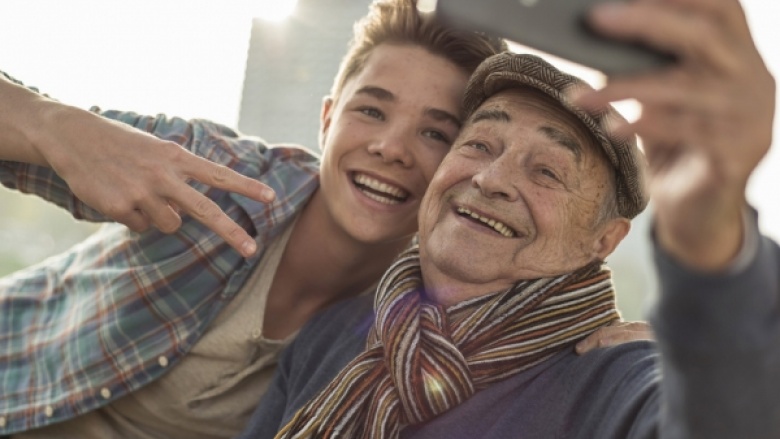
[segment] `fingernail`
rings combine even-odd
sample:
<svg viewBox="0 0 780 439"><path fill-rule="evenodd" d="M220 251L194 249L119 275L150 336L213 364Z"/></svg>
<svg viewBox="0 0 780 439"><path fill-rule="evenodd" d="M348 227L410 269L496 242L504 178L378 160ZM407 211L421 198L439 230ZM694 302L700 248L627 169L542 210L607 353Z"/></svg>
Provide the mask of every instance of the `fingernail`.
<svg viewBox="0 0 780 439"><path fill-rule="evenodd" d="M263 196L265 200L269 201L269 202L274 200L275 198L275 191L269 188L263 190Z"/></svg>
<svg viewBox="0 0 780 439"><path fill-rule="evenodd" d="M245 257L248 257L253 255L257 249L257 245L254 241L248 240L250 241L245 241L242 246L242 251Z"/></svg>

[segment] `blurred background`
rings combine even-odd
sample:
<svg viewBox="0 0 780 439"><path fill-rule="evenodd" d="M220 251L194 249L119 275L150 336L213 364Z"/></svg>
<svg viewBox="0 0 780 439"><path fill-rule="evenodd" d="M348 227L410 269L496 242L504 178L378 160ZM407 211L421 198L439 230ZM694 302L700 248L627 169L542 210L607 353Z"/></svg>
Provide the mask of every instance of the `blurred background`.
<svg viewBox="0 0 780 439"><path fill-rule="evenodd" d="M352 22L366 13L370 0L139 0L128 2L98 0L4 0L0 5L0 69L66 103L85 108L97 106L150 114L164 113L189 118L207 118L275 142L297 143L316 150L316 137L321 100L328 91L351 33ZM96 225L74 221L68 214L35 198L0 188L0 276L39 262L75 244L96 229ZM626 319L642 319L655 290L647 240L649 213L636 218L631 234L608 262L614 271L620 309ZM761 212L761 226L766 233L780 241L780 206L775 190L780 184L780 147L775 146L749 185L749 199ZM780 71L780 52L771 50L780 40L775 31L780 14L780 3L764 0L743 0L756 42L774 74ZM601 74L549 56L548 60L580 76L597 86L604 83ZM629 119L639 110L629 101L618 106ZM534 52L529 48L513 45L513 50Z"/></svg>

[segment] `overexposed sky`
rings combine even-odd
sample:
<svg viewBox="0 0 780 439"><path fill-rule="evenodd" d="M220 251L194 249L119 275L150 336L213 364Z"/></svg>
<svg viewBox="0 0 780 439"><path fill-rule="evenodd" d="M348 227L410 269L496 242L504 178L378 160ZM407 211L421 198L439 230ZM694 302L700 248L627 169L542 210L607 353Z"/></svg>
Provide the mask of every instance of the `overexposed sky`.
<svg viewBox="0 0 780 439"><path fill-rule="evenodd" d="M106 0L3 0L0 4L0 69L64 102L86 108L92 105L148 113L164 113L187 117L202 117L233 125L237 123L240 98L251 27L251 15L234 0L136 0L129 2Z"/></svg>
<svg viewBox="0 0 780 439"><path fill-rule="evenodd" d="M252 7L278 3L283 0L136 0L132 2L119 2L108 0L3 0L0 4L0 69L64 102L86 108L92 105L150 113L164 113L186 117L203 117L233 126L237 125L239 105L252 18ZM763 230L780 241L780 205L777 193L780 186L780 135L776 135L776 145L753 178L749 190L750 200L760 209ZM780 5L770 0L743 0L758 46L774 74L780 73L780 52L776 48L780 40L777 24L780 20ZM599 74L580 70L580 75L598 84Z"/></svg>
<svg viewBox="0 0 780 439"><path fill-rule="evenodd" d="M780 241L780 118L776 109L773 147L751 180L748 195L750 200L760 211L761 225L765 233ZM746 10L756 43L776 81L780 82L780 52L778 48L780 44L780 31L777 26L780 21L780 3L768 0L747 0L742 2Z"/></svg>

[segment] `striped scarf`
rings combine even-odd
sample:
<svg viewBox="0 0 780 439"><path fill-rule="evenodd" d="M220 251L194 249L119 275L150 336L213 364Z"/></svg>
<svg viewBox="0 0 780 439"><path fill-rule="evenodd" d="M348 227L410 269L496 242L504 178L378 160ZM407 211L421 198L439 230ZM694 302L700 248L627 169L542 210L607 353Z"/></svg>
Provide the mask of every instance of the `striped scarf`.
<svg viewBox="0 0 780 439"><path fill-rule="evenodd" d="M507 291L476 298L446 308L426 301L423 291L418 248L414 247L401 254L379 283L375 301L376 319L368 337L366 350L347 365L327 387L298 411L291 421L278 434L276 438L397 438L403 426L422 423L457 406L479 390L536 365L618 317L609 270L597 262L571 273L551 278L521 281Z"/></svg>

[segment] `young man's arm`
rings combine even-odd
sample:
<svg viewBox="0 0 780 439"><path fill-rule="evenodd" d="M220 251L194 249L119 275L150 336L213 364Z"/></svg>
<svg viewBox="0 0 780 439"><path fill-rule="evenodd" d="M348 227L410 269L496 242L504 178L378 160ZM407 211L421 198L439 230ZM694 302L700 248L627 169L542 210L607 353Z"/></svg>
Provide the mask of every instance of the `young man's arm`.
<svg viewBox="0 0 780 439"><path fill-rule="evenodd" d="M165 232L175 232L181 223L180 212L191 215L222 237L245 256L255 253L255 244L247 233L205 196L192 189L187 183L189 179L265 202L273 200L273 193L266 185L192 153L173 142L159 139L152 135L87 111L57 102L33 91L0 74L0 161L24 163L50 168L63 179L76 197L92 208L136 231L142 231L154 226Z"/></svg>

